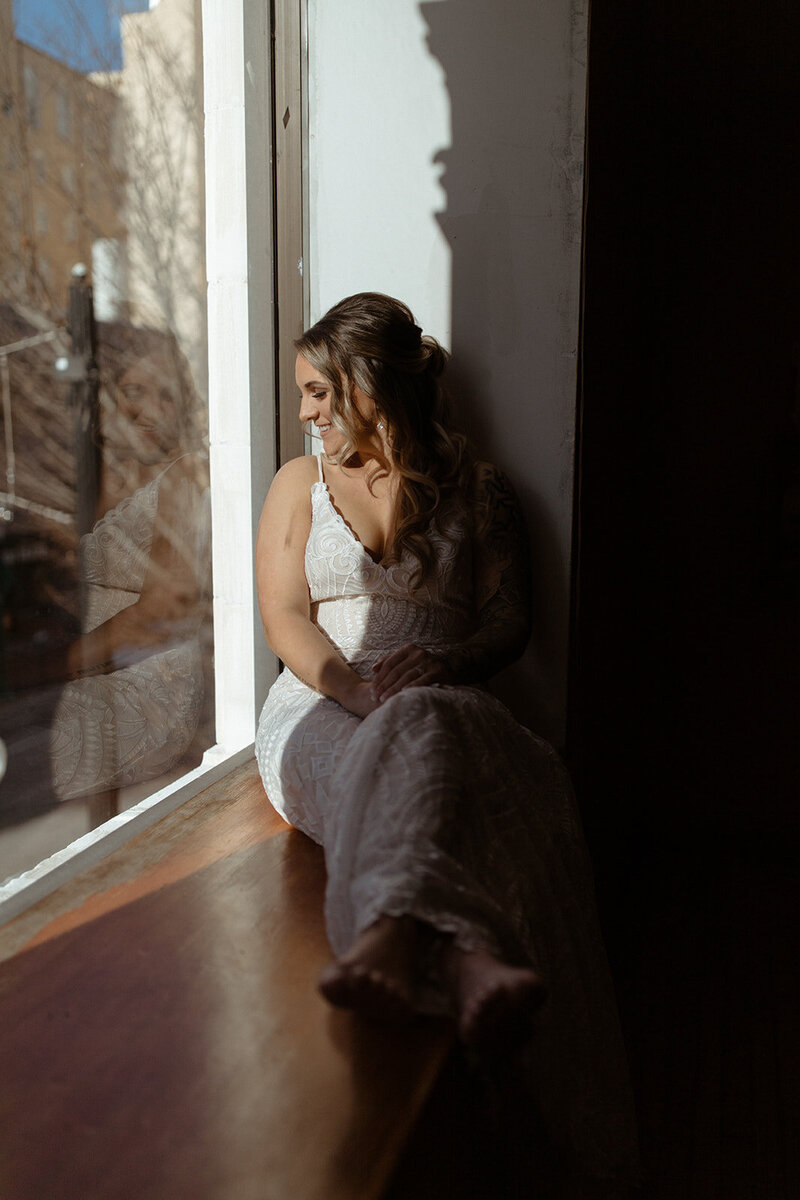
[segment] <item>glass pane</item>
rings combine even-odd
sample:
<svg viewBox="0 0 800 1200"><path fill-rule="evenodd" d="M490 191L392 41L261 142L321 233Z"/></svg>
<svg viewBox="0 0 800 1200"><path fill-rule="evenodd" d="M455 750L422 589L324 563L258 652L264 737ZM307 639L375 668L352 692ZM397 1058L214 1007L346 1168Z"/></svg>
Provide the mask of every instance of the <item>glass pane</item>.
<svg viewBox="0 0 800 1200"><path fill-rule="evenodd" d="M122 13L108 0L0 0L0 426L0 884L197 765L214 740L208 468L200 0L125 3Z"/></svg>

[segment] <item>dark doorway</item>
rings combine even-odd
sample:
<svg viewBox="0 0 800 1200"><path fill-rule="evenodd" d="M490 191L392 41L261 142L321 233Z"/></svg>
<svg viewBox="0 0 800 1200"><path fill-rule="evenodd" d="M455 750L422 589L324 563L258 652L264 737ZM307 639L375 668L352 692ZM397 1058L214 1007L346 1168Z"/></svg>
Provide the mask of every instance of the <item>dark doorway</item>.
<svg viewBox="0 0 800 1200"><path fill-rule="evenodd" d="M570 753L597 866L599 889L618 977L639 1095L648 1197L787 1197L800 1194L800 1173L788 1150L798 1039L788 1014L797 1009L796 946L790 946L800 794L797 682L800 675L800 400L798 377L800 297L797 227L800 198L797 156L800 8L783 2L593 0L590 37L585 289Z"/></svg>

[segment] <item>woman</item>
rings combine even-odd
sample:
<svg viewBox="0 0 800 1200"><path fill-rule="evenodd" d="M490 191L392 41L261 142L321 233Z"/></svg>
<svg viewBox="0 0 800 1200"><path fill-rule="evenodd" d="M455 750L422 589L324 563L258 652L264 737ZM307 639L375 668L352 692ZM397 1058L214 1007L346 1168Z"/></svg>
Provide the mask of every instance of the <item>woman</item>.
<svg viewBox="0 0 800 1200"><path fill-rule="evenodd" d="M335 959L319 983L331 1003L390 1018L422 1011L454 1014L462 1040L480 1051L537 1029L528 1051L543 1113L556 1137L578 1149L592 1169L609 1170L631 1155L625 1073L608 974L594 914L590 872L567 777L553 749L521 727L482 686L488 677L520 655L529 634L527 553L519 510L509 485L497 468L468 459L462 438L450 431L440 379L447 355L434 339L424 336L404 304L372 292L342 300L296 343L301 420L316 425L323 453L290 461L277 473L264 507L257 544L258 588L267 641L287 666L271 690L259 723L256 751L268 798L285 819L324 845L328 875L325 916Z"/></svg>

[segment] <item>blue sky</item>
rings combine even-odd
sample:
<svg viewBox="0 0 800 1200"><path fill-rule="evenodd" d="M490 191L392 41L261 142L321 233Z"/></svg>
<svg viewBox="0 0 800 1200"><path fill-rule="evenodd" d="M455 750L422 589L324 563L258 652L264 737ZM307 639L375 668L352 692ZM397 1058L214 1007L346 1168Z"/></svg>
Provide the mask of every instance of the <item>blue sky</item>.
<svg viewBox="0 0 800 1200"><path fill-rule="evenodd" d="M79 71L114 69L121 67L121 57L118 12L144 11L148 8L148 0L13 0L17 36L22 40L53 55Z"/></svg>

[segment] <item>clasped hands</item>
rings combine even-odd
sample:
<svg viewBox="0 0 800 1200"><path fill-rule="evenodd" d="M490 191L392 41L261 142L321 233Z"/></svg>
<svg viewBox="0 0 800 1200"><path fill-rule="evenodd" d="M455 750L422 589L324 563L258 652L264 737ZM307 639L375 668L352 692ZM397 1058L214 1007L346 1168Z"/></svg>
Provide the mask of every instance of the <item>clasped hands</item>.
<svg viewBox="0 0 800 1200"><path fill-rule="evenodd" d="M451 673L443 659L413 644L408 644L379 659L374 665L372 680L361 681L355 690L358 694L350 697L346 707L360 716L365 716L398 692L410 687L452 683Z"/></svg>
<svg viewBox="0 0 800 1200"><path fill-rule="evenodd" d="M408 687L447 683L451 682L450 673L444 660L413 644L408 644L380 659L374 665L374 674L371 684L372 693L377 704L382 703L392 695Z"/></svg>

